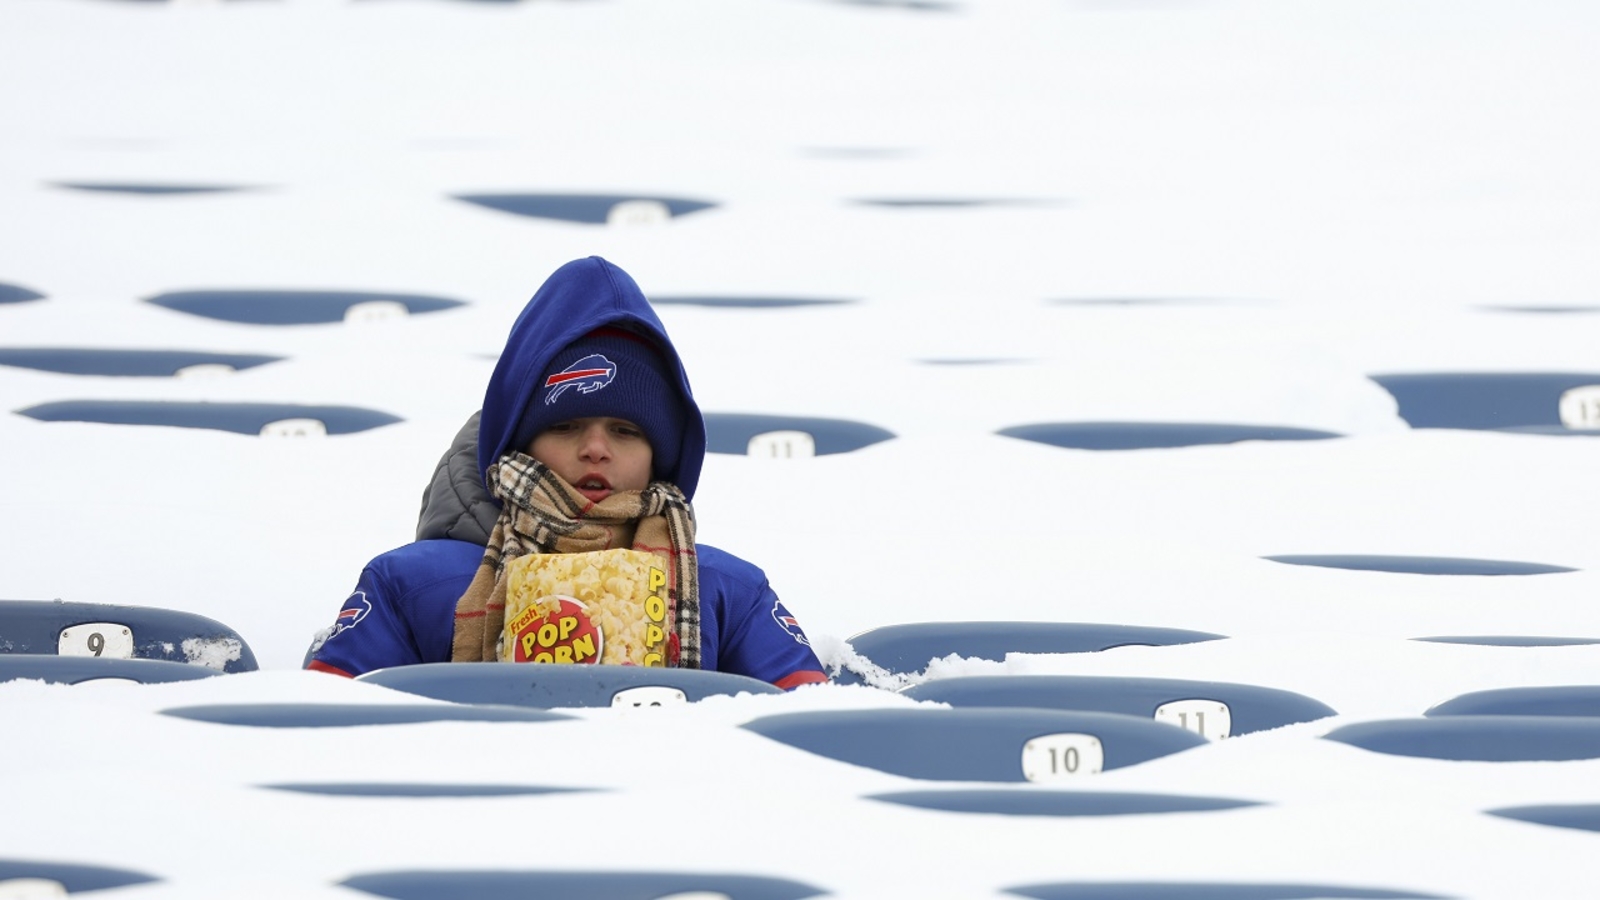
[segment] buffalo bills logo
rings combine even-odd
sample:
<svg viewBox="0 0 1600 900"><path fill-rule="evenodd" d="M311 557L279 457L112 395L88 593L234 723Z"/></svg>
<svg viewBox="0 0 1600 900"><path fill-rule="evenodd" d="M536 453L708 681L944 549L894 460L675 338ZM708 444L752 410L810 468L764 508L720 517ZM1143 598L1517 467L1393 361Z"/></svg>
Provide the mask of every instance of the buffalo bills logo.
<svg viewBox="0 0 1600 900"><path fill-rule="evenodd" d="M593 354L580 359L562 371L548 376L544 386L550 390L543 401L547 405L553 404L568 388L574 388L580 393L587 394L602 389L611 383L616 373L616 365L601 354Z"/></svg>
<svg viewBox="0 0 1600 900"><path fill-rule="evenodd" d="M334 625L328 636L330 638L356 625L371 612L371 603L367 600L364 591L357 590L347 600L337 617Z"/></svg>
<svg viewBox="0 0 1600 900"><path fill-rule="evenodd" d="M785 609L780 601L775 601L771 613L773 618L779 626L799 643L809 646L809 641L800 627L798 620Z"/></svg>

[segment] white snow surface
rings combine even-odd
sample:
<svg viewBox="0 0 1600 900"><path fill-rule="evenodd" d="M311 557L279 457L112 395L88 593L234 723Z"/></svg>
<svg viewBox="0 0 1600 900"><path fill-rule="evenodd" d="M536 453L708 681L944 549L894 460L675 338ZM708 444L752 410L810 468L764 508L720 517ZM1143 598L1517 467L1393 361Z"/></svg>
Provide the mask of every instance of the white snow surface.
<svg viewBox="0 0 1600 900"><path fill-rule="evenodd" d="M285 360L230 375L178 379L75 376L0 366L0 598L149 605L203 614L239 630L262 670L167 685L0 683L0 857L133 868L159 878L105 897L364 897L336 883L354 874L407 868L682 870L792 877L844 898L987 898L1019 885L1079 881L1297 882L1465 898L1593 897L1597 834L1486 815L1503 806L1600 802L1600 761L1475 763L1388 756L1320 738L1342 724L1416 715L1465 691L1600 682L1600 645L1512 648L1418 642L1436 634L1600 637L1600 438L1409 428L1374 373L1600 371L1600 6L1576 0L967 0L923 4L771 0L271 0L141 3L112 0L0 0L0 280L45 296L0 306L0 346L181 349L276 354ZM852 302L771 310L660 306L705 410L854 418L898 435L856 452L793 461L710 455L696 500L701 539L757 562L829 661L865 628L916 621L1039 620L1192 628L1227 636L1204 644L941 662L922 675L1022 673L1152 676L1241 682L1305 693L1338 716L1220 741L1055 788L1226 796L1264 805L1222 812L1070 818L932 813L867 797L932 784L813 756L737 727L778 712L915 706L891 690L833 684L656 710L582 710L563 723L455 723L289 730L221 726L160 715L173 706L240 702L433 703L297 667L369 558L411 539L421 488L483 388L510 320L557 265L593 253L619 263L652 295L807 297ZM277 440L200 429L41 422L13 411L83 398L290 402L374 407L405 421L353 435ZM214 322L142 302L162 292L204 288L365 290L450 296L466 306L394 321L279 327ZM1067 450L994 434L1010 424L1110 420L1274 424L1338 431L1340 439L1110 452ZM658 225L604 226L515 217L450 198L490 192L643 193L718 204ZM1550 563L1576 571L1532 576L1430 576L1289 566L1262 557L1294 552L1429 555ZM264 789L265 784L337 781L570 785L598 792L457 800L329 797ZM206 194L132 195L68 189L79 181L248 187ZM1005 200L979 207L873 205L863 200Z"/></svg>

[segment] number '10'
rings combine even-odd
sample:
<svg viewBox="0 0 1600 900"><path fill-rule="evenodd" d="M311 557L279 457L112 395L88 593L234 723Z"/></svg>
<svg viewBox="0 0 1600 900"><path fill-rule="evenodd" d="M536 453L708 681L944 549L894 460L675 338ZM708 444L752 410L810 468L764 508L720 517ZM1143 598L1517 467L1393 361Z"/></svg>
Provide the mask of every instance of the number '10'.
<svg viewBox="0 0 1600 900"><path fill-rule="evenodd" d="M1080 764L1080 755L1077 747L1068 747L1058 750L1052 747L1049 751L1051 772L1076 773Z"/></svg>

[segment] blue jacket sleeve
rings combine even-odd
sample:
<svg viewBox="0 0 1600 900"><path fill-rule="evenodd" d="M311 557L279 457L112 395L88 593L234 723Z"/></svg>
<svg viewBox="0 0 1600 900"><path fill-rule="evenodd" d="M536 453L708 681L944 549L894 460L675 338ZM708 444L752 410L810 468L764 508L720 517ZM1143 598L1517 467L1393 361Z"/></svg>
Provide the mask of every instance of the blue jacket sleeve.
<svg viewBox="0 0 1600 900"><path fill-rule="evenodd" d="M355 589L342 606L332 625L319 635L306 661L306 668L354 677L379 668L449 660L455 601L466 591L483 550L462 542L442 540L415 543L377 557L363 569Z"/></svg>
<svg viewBox="0 0 1600 900"><path fill-rule="evenodd" d="M717 633L705 635L707 644L715 648L715 659L704 660L707 667L755 678L787 689L828 680L800 625L775 594L761 569L724 552L700 545L703 626L712 625ZM705 589L709 587L714 594L714 625L705 614Z"/></svg>

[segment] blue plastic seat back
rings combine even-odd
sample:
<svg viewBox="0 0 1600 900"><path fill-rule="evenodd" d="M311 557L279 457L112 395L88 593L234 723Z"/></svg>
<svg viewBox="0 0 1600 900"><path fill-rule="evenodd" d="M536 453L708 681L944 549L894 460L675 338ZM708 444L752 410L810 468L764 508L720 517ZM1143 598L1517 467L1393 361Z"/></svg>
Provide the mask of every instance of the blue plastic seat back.
<svg viewBox="0 0 1600 900"><path fill-rule="evenodd" d="M1375 375L1370 377L1396 398L1399 415L1414 428L1440 428L1482 430L1528 430L1543 433L1600 434L1600 430L1588 431L1570 429L1562 420L1560 406L1564 393L1579 388L1600 386L1600 374L1535 372L1503 373L1444 372Z"/></svg>
<svg viewBox="0 0 1600 900"><path fill-rule="evenodd" d="M1540 686L1494 689L1468 693L1436 705L1425 712L1424 716L1496 715L1600 717L1600 684L1592 685Z"/></svg>
<svg viewBox="0 0 1600 900"><path fill-rule="evenodd" d="M129 681L145 684L167 683L219 676L221 672L204 666L153 659L131 659L17 654L0 654L0 682L15 680L34 680L60 684L75 684L104 679Z"/></svg>
<svg viewBox="0 0 1600 900"><path fill-rule="evenodd" d="M1427 556L1364 554L1291 554L1262 557L1267 560L1293 565L1408 574L1469 576L1508 576L1564 573L1577 571L1573 568L1553 564L1507 560Z"/></svg>
<svg viewBox="0 0 1600 900"><path fill-rule="evenodd" d="M1384 754L1447 760L1501 762L1561 761L1600 758L1600 718L1508 715L1451 715L1354 723L1334 729L1324 738Z"/></svg>
<svg viewBox="0 0 1600 900"><path fill-rule="evenodd" d="M281 403L159 401L82 399L50 402L16 410L20 414L42 421L61 421L124 425L152 425L217 430L258 436L269 424L306 419L318 423L327 435L356 433L403 421L400 417L376 410L357 407Z"/></svg>
<svg viewBox="0 0 1600 900"><path fill-rule="evenodd" d="M171 292L148 298L146 302L182 313L233 323L283 326L340 323L356 308L366 304L380 304L404 309L407 315L425 314L464 306L462 301L446 298L418 295L368 292L297 290L204 290Z"/></svg>
<svg viewBox="0 0 1600 900"><path fill-rule="evenodd" d="M1222 635L1183 629L1091 623L996 621L992 622L935 622L899 624L869 629L848 639L855 652L891 673L916 673L926 668L931 661L953 655L1002 662L1008 653L1063 653L1096 652L1121 646L1138 645L1163 646L1221 639ZM850 684L863 682L861 674L845 668L833 677L836 682Z"/></svg>
<svg viewBox="0 0 1600 900"><path fill-rule="evenodd" d="M1011 887L1005 893L1039 900L1452 900L1452 896L1403 890L1314 883L1236 883L1163 881L1159 882L1075 882Z"/></svg>
<svg viewBox="0 0 1600 900"><path fill-rule="evenodd" d="M235 703L198 705L165 709L160 713L173 717L217 724L272 728L318 728L414 724L440 722L511 722L518 723L563 721L572 718L562 714L519 707L457 704L339 704L317 703Z"/></svg>
<svg viewBox="0 0 1600 900"><path fill-rule="evenodd" d="M43 299L45 295L31 289L15 284L0 282L0 304L29 302Z"/></svg>
<svg viewBox="0 0 1600 900"><path fill-rule="evenodd" d="M716 203L686 198L644 195L520 193L500 194L472 194L456 195L454 199L513 215L583 224L606 224L620 205L639 202L658 204L672 219L715 207Z"/></svg>
<svg viewBox="0 0 1600 900"><path fill-rule="evenodd" d="M868 795L869 799L921 809L979 814L1063 817L1084 817L1205 812L1238 809L1262 805L1255 801L1200 796L1150 793L1040 789L1031 786L1025 789L961 789L900 791Z"/></svg>
<svg viewBox="0 0 1600 900"><path fill-rule="evenodd" d="M339 882L340 886L395 900L457 900L470 897L497 898L501 900L542 900L546 898L593 898L597 900L655 900L677 895L724 896L732 900L801 900L826 894L824 889L794 880L739 874L672 872L449 870L416 870L362 873Z"/></svg>
<svg viewBox="0 0 1600 900"><path fill-rule="evenodd" d="M1600 832L1600 802L1579 804L1552 804L1512 807L1488 810L1490 814L1510 819L1548 826Z"/></svg>
<svg viewBox="0 0 1600 900"><path fill-rule="evenodd" d="M13 880L38 879L56 882L70 894L111 889L155 882L161 879L146 873L118 868L64 862L8 858L0 858L0 883Z"/></svg>
<svg viewBox="0 0 1600 900"><path fill-rule="evenodd" d="M1126 715L1034 709L927 709L809 711L758 718L741 726L757 734L824 757L911 778L938 780L1008 782L1060 780L1131 765L1207 743L1204 738L1178 727Z"/></svg>
<svg viewBox="0 0 1600 900"><path fill-rule="evenodd" d="M257 661L247 642L231 627L199 614L169 609L79 602L0 600L0 653L157 660L195 664L229 673L257 670Z"/></svg>
<svg viewBox="0 0 1600 900"><path fill-rule="evenodd" d="M1412 640L1428 642L1523 648L1530 647L1565 646L1587 645L1600 643L1600 638L1589 638L1543 635L1510 635L1487 634L1483 635L1451 635L1419 637Z"/></svg>
<svg viewBox="0 0 1600 900"><path fill-rule="evenodd" d="M1335 715L1337 711L1317 700L1290 691L1244 684L1138 677L1023 675L1019 676L969 676L933 679L905 689L901 693L918 700L944 702L956 707L1020 707L1105 712L1159 719L1212 739L1270 729Z"/></svg>
<svg viewBox="0 0 1600 900"><path fill-rule="evenodd" d="M1321 440L1342 437L1339 433L1297 427L1223 423L1151 422L1060 422L1016 425L1000 429L996 434L1063 448L1102 451L1172 448L1235 443L1245 441L1288 441Z"/></svg>
<svg viewBox="0 0 1600 900"><path fill-rule="evenodd" d="M697 701L712 695L763 694L783 693L781 689L767 682L736 674L704 670L603 665L426 663L382 669L363 674L356 679L435 699L463 703L485 703L545 709L624 706L654 706Z"/></svg>
<svg viewBox="0 0 1600 900"><path fill-rule="evenodd" d="M0 348L0 365L74 375L126 377L172 377L191 367L204 366L241 370L279 361L282 357L253 354L221 353L197 351L47 347Z"/></svg>

